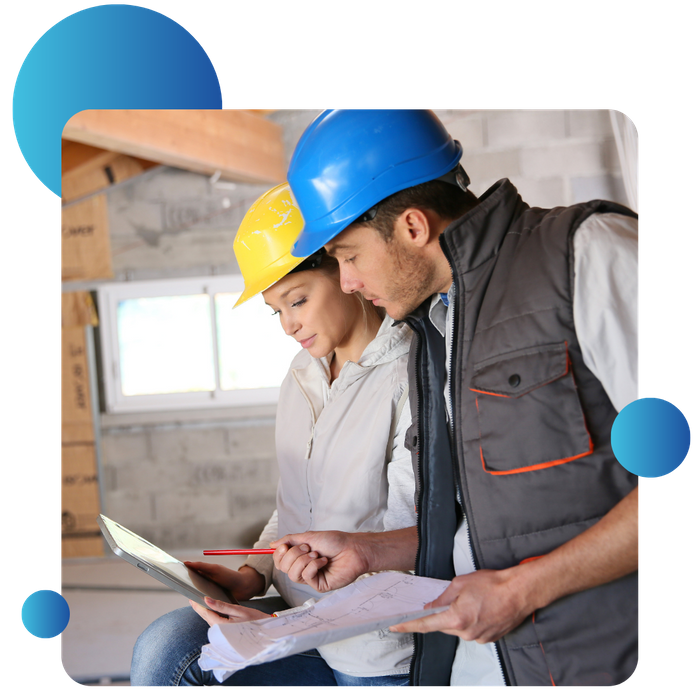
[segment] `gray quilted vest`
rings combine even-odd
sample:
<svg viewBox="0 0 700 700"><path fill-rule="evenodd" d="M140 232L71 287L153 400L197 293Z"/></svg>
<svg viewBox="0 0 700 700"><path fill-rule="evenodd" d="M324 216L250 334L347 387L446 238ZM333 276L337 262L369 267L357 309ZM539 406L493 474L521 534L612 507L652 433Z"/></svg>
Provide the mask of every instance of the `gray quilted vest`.
<svg viewBox="0 0 700 700"><path fill-rule="evenodd" d="M549 210L527 207L510 181L502 180L481 197L479 205L448 227L440 242L451 265L456 288L451 387L454 433L451 437L445 419L444 388L445 342L428 318L429 299L406 320L416 332L408 365L413 424L406 437L416 470L419 543L416 574L446 579L452 578L452 535L463 512L467 516L477 568L504 569L549 552L593 525L637 485L637 479L617 463L610 447L610 432L616 413L599 381L583 363L573 321L573 233L590 214L610 212L637 216L625 207L601 200ZM507 682L514 685L613 685L631 676L637 661L637 574L566 597L538 611L496 644ZM411 679L415 685L448 685L457 638L434 633L417 637Z"/></svg>

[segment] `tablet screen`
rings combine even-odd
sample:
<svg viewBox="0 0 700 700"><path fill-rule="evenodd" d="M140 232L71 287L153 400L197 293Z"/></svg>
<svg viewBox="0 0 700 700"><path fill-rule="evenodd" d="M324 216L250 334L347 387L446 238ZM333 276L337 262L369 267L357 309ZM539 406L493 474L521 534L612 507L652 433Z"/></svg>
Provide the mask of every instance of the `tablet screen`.
<svg viewBox="0 0 700 700"><path fill-rule="evenodd" d="M225 595L220 587L197 573L189 569L180 561L139 536L103 515L100 515L114 541L119 548L150 567L157 569L171 578L179 581L186 586L193 587L203 594L218 600L229 601L229 597Z"/></svg>

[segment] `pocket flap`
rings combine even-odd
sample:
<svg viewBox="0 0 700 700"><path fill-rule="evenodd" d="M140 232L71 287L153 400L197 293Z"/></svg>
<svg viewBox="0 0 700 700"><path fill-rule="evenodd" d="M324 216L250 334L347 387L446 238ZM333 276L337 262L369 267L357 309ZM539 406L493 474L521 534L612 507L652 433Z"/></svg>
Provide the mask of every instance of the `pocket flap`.
<svg viewBox="0 0 700 700"><path fill-rule="evenodd" d="M470 390L477 392L512 398L517 398L566 374L568 370L568 353L566 340L562 342L532 347L511 352L475 364Z"/></svg>

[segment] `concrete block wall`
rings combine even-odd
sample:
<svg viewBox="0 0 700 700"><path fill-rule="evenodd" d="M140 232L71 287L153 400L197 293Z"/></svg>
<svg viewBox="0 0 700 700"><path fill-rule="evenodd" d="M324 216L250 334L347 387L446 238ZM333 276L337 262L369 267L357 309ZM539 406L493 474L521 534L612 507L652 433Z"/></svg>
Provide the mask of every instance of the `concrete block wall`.
<svg viewBox="0 0 700 700"><path fill-rule="evenodd" d="M268 409L268 415L245 417L242 412L232 415L220 410L217 417L191 414L175 422L165 414L155 414L139 425L137 417L121 417L111 422L103 420L102 445L104 508L105 513L164 549L221 548L252 545L275 508L276 483L278 474L274 446L274 413Z"/></svg>
<svg viewBox="0 0 700 700"><path fill-rule="evenodd" d="M232 547L252 544L274 509L277 473L274 445L274 406L252 409L227 409L112 416L102 416L103 512L167 550ZM510 178L530 205L548 207L599 197L626 202L608 111L476 111L436 110L450 132L464 147L463 165L471 177L473 190L479 195L502 176ZM238 273L231 246L235 232L248 207L268 187L234 183L213 183L209 177L163 167L109 193L108 200L114 267L117 279L130 280ZM288 159L302 132L320 110L281 111L269 117L282 125Z"/></svg>
<svg viewBox="0 0 700 700"><path fill-rule="evenodd" d="M213 182L208 177L172 168L159 168L108 192L108 208L113 267L116 280L134 280L203 275L238 274L239 270L232 248L233 238L248 208L269 187L241 183Z"/></svg>
<svg viewBox="0 0 700 700"><path fill-rule="evenodd" d="M507 176L530 205L548 208L601 197L628 205L608 110L479 111L469 112L438 109L438 114L452 136L460 141L464 149L462 163L471 178L473 191L479 196L497 180Z"/></svg>

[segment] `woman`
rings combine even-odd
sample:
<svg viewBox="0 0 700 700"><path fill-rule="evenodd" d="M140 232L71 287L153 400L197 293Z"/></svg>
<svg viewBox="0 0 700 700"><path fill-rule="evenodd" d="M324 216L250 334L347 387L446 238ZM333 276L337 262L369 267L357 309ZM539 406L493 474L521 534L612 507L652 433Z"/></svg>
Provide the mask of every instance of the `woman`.
<svg viewBox="0 0 700 700"><path fill-rule="evenodd" d="M246 214L233 245L246 284L237 305L261 292L286 332L302 345L281 387L276 420L276 445L280 476L276 509L255 546L264 549L284 534L311 530L384 531L415 525L412 470L409 453L402 442L411 417L406 400L406 364L411 332L406 326L393 327L393 321L360 296L341 292L337 261L320 252L302 260L288 253L304 224L286 183L263 195ZM225 680L223 685L407 685L413 637L383 630L322 647L315 651L241 670ZM195 604L161 617L142 634L135 647L131 682L135 685L217 685L210 671L202 671L197 662L210 625L256 619L272 612L268 599L251 603L262 610L206 600L215 613ZM278 609L296 606L321 595L307 585L294 583L273 566L272 555L254 555L237 572L216 564L186 562L189 566L221 584L240 602L264 594L272 583L284 599Z"/></svg>

